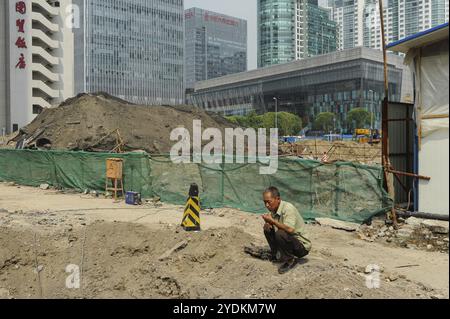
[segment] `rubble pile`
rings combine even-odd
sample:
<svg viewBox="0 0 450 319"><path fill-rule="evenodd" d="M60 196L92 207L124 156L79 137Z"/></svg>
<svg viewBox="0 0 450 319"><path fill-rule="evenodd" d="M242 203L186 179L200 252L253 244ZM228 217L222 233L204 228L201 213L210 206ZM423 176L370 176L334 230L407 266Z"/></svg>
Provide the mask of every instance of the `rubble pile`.
<svg viewBox="0 0 450 319"><path fill-rule="evenodd" d="M358 232L358 237L363 240L371 242L380 241L406 248L441 252L448 253L449 249L449 222L445 221L422 219L412 217L405 220L401 219L397 230L391 225L387 225L378 221L369 226L365 225L361 226Z"/></svg>

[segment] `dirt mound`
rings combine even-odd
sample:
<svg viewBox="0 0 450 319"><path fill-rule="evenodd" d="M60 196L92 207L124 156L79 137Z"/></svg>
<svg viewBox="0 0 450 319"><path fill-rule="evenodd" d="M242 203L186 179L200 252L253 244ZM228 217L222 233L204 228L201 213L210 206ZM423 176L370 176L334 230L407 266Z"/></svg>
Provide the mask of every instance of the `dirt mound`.
<svg viewBox="0 0 450 319"><path fill-rule="evenodd" d="M45 110L31 123L22 129L20 134L13 140L16 142L25 141L25 147L37 147L68 150L99 151L107 152L111 151L123 141L122 151L130 151L143 150L153 154L169 153L175 142L170 141L170 134L176 127L184 127L192 133L193 120L202 120L202 129L209 128L219 128L223 133L225 128L236 126L220 116L212 113L208 113L198 108L190 106L171 107L167 106L151 106L135 105L103 93L95 94L81 94L62 103L59 107Z"/></svg>
<svg viewBox="0 0 450 319"><path fill-rule="evenodd" d="M276 265L254 259L244 253L244 246L253 240L252 236L237 228L221 228L195 233L187 233L177 227L155 229L136 224L97 222L84 228L67 227L59 232L39 232L35 235L28 230L19 231L4 227L0 229L0 298L223 298L382 298L388 296L395 298L427 297L431 292L427 288L400 278L395 283L385 284L379 289L367 289L365 279L356 269L340 264L332 263L327 256L315 253L285 276L278 275ZM71 273L65 273L68 265L77 265L81 272L81 289L68 289L65 282Z"/></svg>
<svg viewBox="0 0 450 319"><path fill-rule="evenodd" d="M326 152L329 161L343 161L367 163L371 165L376 164L381 164L381 144L376 144L372 145L350 141L336 141L332 142L320 140L305 140L292 144L284 144L279 146L283 155L287 155L300 156L312 159L316 159L320 160Z"/></svg>

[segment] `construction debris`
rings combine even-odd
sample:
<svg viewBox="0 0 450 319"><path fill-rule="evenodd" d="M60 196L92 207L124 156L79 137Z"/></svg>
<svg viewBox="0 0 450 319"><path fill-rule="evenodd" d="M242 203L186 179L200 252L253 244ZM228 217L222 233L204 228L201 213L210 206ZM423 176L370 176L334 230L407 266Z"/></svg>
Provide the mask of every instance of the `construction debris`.
<svg viewBox="0 0 450 319"><path fill-rule="evenodd" d="M269 247L260 247L256 245L252 242L251 244L244 247L244 252L249 255L255 258L262 260L270 260L272 256L271 257L271 252Z"/></svg>
<svg viewBox="0 0 450 319"><path fill-rule="evenodd" d="M167 259L174 253L183 249L187 247L188 243L188 241L184 241L177 243L174 247L167 251L157 259L160 261L163 261Z"/></svg>
<svg viewBox="0 0 450 319"><path fill-rule="evenodd" d="M381 145L371 145L361 144L354 141L334 141L332 142L319 139L313 140L309 139L307 140L302 140L295 143L288 143L280 145L280 148L282 156L289 156L300 157L313 160L319 160L324 157L326 157L328 162L342 161L349 162L358 162L371 165L376 165L381 164Z"/></svg>
<svg viewBox="0 0 450 319"><path fill-rule="evenodd" d="M358 237L363 240L370 242L380 241L391 244L410 249L415 249L448 253L449 247L448 237L449 231L449 222L433 220L422 219L411 217L402 224L399 224L399 228L397 230L393 227L388 225L370 225L372 226L362 225L358 231Z"/></svg>
<svg viewBox="0 0 450 319"><path fill-rule="evenodd" d="M335 229L344 230L349 232L353 232L359 229L360 225L355 223L341 221L328 218L317 218L315 219L318 224L322 226L326 226L331 227Z"/></svg>

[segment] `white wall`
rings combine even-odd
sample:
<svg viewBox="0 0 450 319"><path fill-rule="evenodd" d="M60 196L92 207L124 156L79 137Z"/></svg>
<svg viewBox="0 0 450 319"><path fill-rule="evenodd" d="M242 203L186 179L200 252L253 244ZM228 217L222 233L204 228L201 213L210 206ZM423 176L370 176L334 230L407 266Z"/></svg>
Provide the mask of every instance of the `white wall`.
<svg viewBox="0 0 450 319"><path fill-rule="evenodd" d="M419 153L419 175L432 177L430 181L420 181L419 188L419 210L420 212L444 215L449 215L449 128L439 130L422 139L422 147Z"/></svg>
<svg viewBox="0 0 450 319"><path fill-rule="evenodd" d="M32 29L31 18L31 5L29 1L26 2L26 14L21 14L17 12L15 6L17 1L9 0L7 8L9 11L9 35L10 39L8 44L10 61L9 66L9 74L10 88L9 92L10 100L10 131L16 123L19 129L29 123L32 119L32 109L31 100L32 90L31 86L32 68L32 48L31 33ZM16 19L25 19L24 29L25 33L19 33L16 24ZM17 48L15 43L19 36L25 38L27 48ZM15 68L22 53L25 57L26 69Z"/></svg>
<svg viewBox="0 0 450 319"><path fill-rule="evenodd" d="M420 68L416 69L416 84L419 88L417 96L417 108L420 114L420 121L422 137L422 143L419 152L419 174L431 177L431 182L420 181L419 190L419 211L426 213L449 215L449 101L449 92L448 88L449 78L449 45L448 38L421 48L420 59L416 58L416 61L420 61Z"/></svg>
<svg viewBox="0 0 450 319"><path fill-rule="evenodd" d="M6 32L10 32L7 27L8 23L7 18L7 9L8 7L6 1L0 1L0 137L2 134L3 130L6 130L7 124L6 110L7 106L7 84L6 82L7 72L6 68L8 64L7 61L7 45L6 47L7 36Z"/></svg>
<svg viewBox="0 0 450 319"><path fill-rule="evenodd" d="M64 100L73 96L74 92L74 86L73 71L74 67L73 30L65 25L66 20L69 14L65 9L73 2L69 0L61 1L61 7L53 7L53 1L47 0L34 0L26 1L26 13L22 15L15 10L16 0L0 0L0 136L2 132L2 127L6 126L6 132L10 133L15 123L19 129L29 124L36 116L33 112L33 104L43 107L50 107L58 105ZM26 69L15 68L21 54L25 55ZM27 48L17 48L15 44L18 37L25 37ZM25 19L24 33L19 32L16 23L16 19ZM33 40L37 41L33 47ZM35 54L35 61L31 58Z"/></svg>

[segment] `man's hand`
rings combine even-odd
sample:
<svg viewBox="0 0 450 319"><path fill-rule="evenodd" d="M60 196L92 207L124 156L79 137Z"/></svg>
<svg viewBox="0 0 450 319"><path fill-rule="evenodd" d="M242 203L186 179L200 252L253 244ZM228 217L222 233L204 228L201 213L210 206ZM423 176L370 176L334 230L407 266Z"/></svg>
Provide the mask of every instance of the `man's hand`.
<svg viewBox="0 0 450 319"><path fill-rule="evenodd" d="M263 219L269 227L273 227L274 226L278 229L280 229L288 233L289 234L293 234L295 231L295 229L286 225L283 224L275 220L270 214L267 214L262 216Z"/></svg>
<svg viewBox="0 0 450 319"><path fill-rule="evenodd" d="M262 216L263 220L268 224L272 226L273 225L275 224L275 221L270 214L266 214Z"/></svg>
<svg viewBox="0 0 450 319"><path fill-rule="evenodd" d="M265 232L269 232L273 230L273 226L267 223L265 223L264 226L264 230Z"/></svg>

